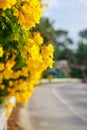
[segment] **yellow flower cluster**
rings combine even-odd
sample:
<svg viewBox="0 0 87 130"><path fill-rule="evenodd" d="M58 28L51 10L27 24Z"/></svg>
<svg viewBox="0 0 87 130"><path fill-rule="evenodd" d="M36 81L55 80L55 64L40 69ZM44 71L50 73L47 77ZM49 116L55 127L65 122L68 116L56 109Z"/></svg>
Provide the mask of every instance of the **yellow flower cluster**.
<svg viewBox="0 0 87 130"><path fill-rule="evenodd" d="M2 27L2 36L2 40L0 48L0 102L3 100L4 96L15 96L18 103L21 103L26 104L31 95L34 90L34 85L39 81L37 80L41 78L41 73L46 69L49 67L52 67L53 61L53 46L50 44L47 46L43 44L44 42L42 37L39 32L32 32L30 29L35 26L35 24L39 23L39 22L42 12L41 3L40 5L41 0L17 0L19 1L13 0L0 0L0 8L2 9L2 13L0 14L1 20L0 27ZM10 106L11 108L11 105L7 105L6 107L8 110Z"/></svg>
<svg viewBox="0 0 87 130"><path fill-rule="evenodd" d="M0 73L0 88L3 90L5 87L2 82L4 78L8 80L9 80L9 87L8 88L7 92L8 92L10 96L15 96L17 100L18 103L22 102L23 104L27 103L28 100L30 96L31 96L34 89L34 86L37 82L39 78L40 80L41 74L47 67L52 67L53 61L52 59L53 55L53 47L50 43L48 46L42 46L43 42L43 40L39 33L37 31L37 33L35 32L33 37L29 37L28 42L28 44L24 46L23 50L21 50L21 55L26 59L27 65L28 66L23 67L22 70L20 70L16 71L16 72L12 69L15 64L15 53L13 56L9 61L7 58L6 64L1 63L0 66L2 73ZM15 80L22 76L24 76L28 77L25 82L23 79ZM26 51L26 55L25 53ZM12 79L10 80L8 79ZM31 76L28 76L29 75Z"/></svg>
<svg viewBox="0 0 87 130"><path fill-rule="evenodd" d="M5 9L10 8L14 5L16 4L16 0L0 0L0 8L1 8Z"/></svg>
<svg viewBox="0 0 87 130"><path fill-rule="evenodd" d="M18 18L19 23L26 29L30 29L31 27L35 27L35 24L38 23L39 23L40 18L42 14L42 10L40 4L38 4L38 0L25 0L22 6L21 6L17 9L15 10L15 14Z"/></svg>
<svg viewBox="0 0 87 130"><path fill-rule="evenodd" d="M52 67L53 62L52 57L53 59L53 46L51 44L47 46L43 45L42 47L43 40L39 33L34 33L34 39L30 38L29 39L27 46L25 47L29 53L31 55L29 56L31 57L27 58L27 62L30 73L33 74L37 72L38 70L38 72L42 72L44 70L49 66Z"/></svg>

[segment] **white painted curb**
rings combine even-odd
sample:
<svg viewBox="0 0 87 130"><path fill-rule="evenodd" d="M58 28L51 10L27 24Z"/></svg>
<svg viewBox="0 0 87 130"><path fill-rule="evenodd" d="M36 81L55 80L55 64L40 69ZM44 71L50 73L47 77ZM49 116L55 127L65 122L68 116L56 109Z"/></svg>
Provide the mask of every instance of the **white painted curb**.
<svg viewBox="0 0 87 130"><path fill-rule="evenodd" d="M41 79L40 83L42 84L49 83L76 83L81 82L81 80L76 78L58 78L60 79L56 78L52 78L54 79Z"/></svg>
<svg viewBox="0 0 87 130"><path fill-rule="evenodd" d="M1 107L0 105L0 130L7 130L7 125L8 117L6 117L6 111L4 103ZM9 103L13 104L15 107L16 102L15 97L10 97L10 99ZM10 109L10 113L11 113L13 109Z"/></svg>

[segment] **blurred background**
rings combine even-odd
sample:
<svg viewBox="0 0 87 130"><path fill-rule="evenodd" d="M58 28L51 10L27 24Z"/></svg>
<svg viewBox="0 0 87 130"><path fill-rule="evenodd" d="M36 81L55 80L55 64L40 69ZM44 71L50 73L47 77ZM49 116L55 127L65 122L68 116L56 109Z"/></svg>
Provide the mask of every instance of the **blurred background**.
<svg viewBox="0 0 87 130"><path fill-rule="evenodd" d="M86 15L87 9L87 0L48 0L44 0L44 3L48 3L49 5L49 7L43 9L43 17L41 18L41 22L36 28L36 30L39 30L44 38L44 44L52 43L54 46L55 51L54 52L54 62L55 60L54 66L52 70L49 70L43 73L43 78L51 77L64 78L70 77L73 78L79 78L86 79L87 73L87 13Z"/></svg>

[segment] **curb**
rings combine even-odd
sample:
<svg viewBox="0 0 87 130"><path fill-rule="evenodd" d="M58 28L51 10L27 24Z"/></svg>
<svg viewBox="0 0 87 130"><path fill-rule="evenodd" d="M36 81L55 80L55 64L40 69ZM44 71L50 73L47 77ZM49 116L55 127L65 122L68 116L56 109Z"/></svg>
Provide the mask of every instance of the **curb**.
<svg viewBox="0 0 87 130"><path fill-rule="evenodd" d="M6 104L2 104L4 105L0 106L0 130L7 130L7 122L9 118L9 117L6 116L6 110L5 106ZM10 97L10 98L9 102L5 102L8 104L9 103L13 104L15 106L16 105L16 101L14 96ZM14 108L10 108L9 110L9 114L11 114L13 109Z"/></svg>
<svg viewBox="0 0 87 130"><path fill-rule="evenodd" d="M80 83L82 81L80 79L74 78L69 78L63 79L65 78L57 79L59 78L55 78L51 79L41 79L40 83L42 84L53 83Z"/></svg>

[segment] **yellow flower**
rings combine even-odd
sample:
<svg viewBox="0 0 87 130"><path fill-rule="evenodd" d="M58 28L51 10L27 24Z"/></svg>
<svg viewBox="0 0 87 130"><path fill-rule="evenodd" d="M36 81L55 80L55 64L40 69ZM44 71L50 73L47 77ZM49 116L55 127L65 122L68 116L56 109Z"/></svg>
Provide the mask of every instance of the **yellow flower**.
<svg viewBox="0 0 87 130"><path fill-rule="evenodd" d="M9 86L13 86L14 84L14 82L10 81L9 82Z"/></svg>
<svg viewBox="0 0 87 130"><path fill-rule="evenodd" d="M3 55L3 49L4 48L0 47L0 57L4 56Z"/></svg>
<svg viewBox="0 0 87 130"><path fill-rule="evenodd" d="M53 58L53 52L54 50L52 44L47 45L49 46L44 46L46 45L43 46L41 52L42 50L42 55L44 58L49 57L49 56Z"/></svg>
<svg viewBox="0 0 87 130"><path fill-rule="evenodd" d="M39 55L39 53L40 49L38 45L33 45L30 49L29 47L29 52L31 57L33 58L31 59L36 59Z"/></svg>
<svg viewBox="0 0 87 130"><path fill-rule="evenodd" d="M0 0L0 8L4 9L11 8L11 5L12 7L15 3L16 5L16 0Z"/></svg>
<svg viewBox="0 0 87 130"><path fill-rule="evenodd" d="M20 77L21 73L21 71L15 71L17 72L13 72L11 76L11 78L16 79Z"/></svg>
<svg viewBox="0 0 87 130"><path fill-rule="evenodd" d="M13 108L15 106L13 104L9 103L7 104L6 104L5 108L8 109Z"/></svg>
<svg viewBox="0 0 87 130"><path fill-rule="evenodd" d="M34 38L35 42L39 45L43 44L43 39L40 34L39 32L35 32L34 34Z"/></svg>
<svg viewBox="0 0 87 130"><path fill-rule="evenodd" d="M6 110L6 116L9 117L11 113L11 109L15 106L13 104L9 103L8 102L5 106Z"/></svg>
<svg viewBox="0 0 87 130"><path fill-rule="evenodd" d="M22 70L21 75L22 73L22 75L27 77L28 75L28 71L29 71L28 67L23 67Z"/></svg>
<svg viewBox="0 0 87 130"><path fill-rule="evenodd" d="M23 7L22 5L18 11L16 9L15 14L18 18L19 19L19 23L25 28L23 29L30 29L31 27L35 27L35 24L38 23L39 23L40 18L42 14L42 10L40 6L40 2L39 4L38 0L26 0L23 5Z"/></svg>
<svg viewBox="0 0 87 130"><path fill-rule="evenodd" d="M6 112L6 117L10 117L10 113L8 112Z"/></svg>
<svg viewBox="0 0 87 130"><path fill-rule="evenodd" d="M13 72L14 71L10 70L5 69L3 73L4 77L5 78L7 79L11 78Z"/></svg>
<svg viewBox="0 0 87 130"><path fill-rule="evenodd" d="M0 89L3 89L1 90L5 89L5 85L1 84L0 85Z"/></svg>
<svg viewBox="0 0 87 130"><path fill-rule="evenodd" d="M8 60L6 64L6 68L7 70L11 70L11 69L15 64L15 60L14 62L11 58L11 60Z"/></svg>
<svg viewBox="0 0 87 130"><path fill-rule="evenodd" d="M3 71L5 67L4 64L5 63L0 63L0 71Z"/></svg>

